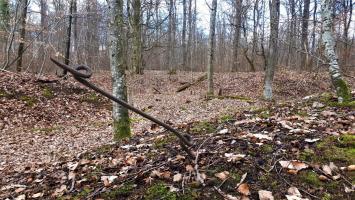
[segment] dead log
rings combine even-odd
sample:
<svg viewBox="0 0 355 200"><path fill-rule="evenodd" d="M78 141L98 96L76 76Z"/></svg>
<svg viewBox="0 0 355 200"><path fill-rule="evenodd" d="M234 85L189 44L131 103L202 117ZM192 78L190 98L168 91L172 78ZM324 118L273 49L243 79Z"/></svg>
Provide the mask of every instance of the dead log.
<svg viewBox="0 0 355 200"><path fill-rule="evenodd" d="M176 90L177 93L183 91L196 84L205 80L206 78L207 80L207 74L205 74L201 76L196 79L195 81L186 83L180 87Z"/></svg>

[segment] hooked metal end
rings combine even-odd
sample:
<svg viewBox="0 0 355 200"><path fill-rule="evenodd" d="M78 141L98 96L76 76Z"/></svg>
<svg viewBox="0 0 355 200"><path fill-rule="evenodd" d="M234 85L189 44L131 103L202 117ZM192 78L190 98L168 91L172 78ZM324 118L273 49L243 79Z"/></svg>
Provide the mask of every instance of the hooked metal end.
<svg viewBox="0 0 355 200"><path fill-rule="evenodd" d="M55 59L51 57L50 56L50 60L55 64L61 68L70 72L76 78L90 78L92 75L92 71L88 66L84 65L80 65L76 66L73 68L67 65L62 63Z"/></svg>

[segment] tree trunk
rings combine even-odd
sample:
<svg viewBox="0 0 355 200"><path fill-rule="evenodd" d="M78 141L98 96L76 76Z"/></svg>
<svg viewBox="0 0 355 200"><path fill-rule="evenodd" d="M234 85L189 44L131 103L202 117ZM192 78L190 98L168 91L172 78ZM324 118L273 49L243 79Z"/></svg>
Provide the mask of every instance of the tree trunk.
<svg viewBox="0 0 355 200"><path fill-rule="evenodd" d="M265 73L264 94L264 98L267 100L271 100L273 96L272 91L272 84L274 75L274 71L277 64L278 42L278 30L279 26L280 6L280 0L272 0L270 10L270 33L269 52L267 62L266 70Z"/></svg>
<svg viewBox="0 0 355 200"><path fill-rule="evenodd" d="M256 0L254 4L253 13L253 34L252 49L252 53L251 62L253 63L252 66L254 66L254 61L256 56L257 49L258 35L258 26L260 18L259 13L259 0ZM254 73L256 71L255 67L254 67L251 69Z"/></svg>
<svg viewBox="0 0 355 200"><path fill-rule="evenodd" d="M10 24L10 16L9 1L7 0L0 0L0 32L4 33L2 34L0 34L0 44L3 44L2 48L1 46L2 55L4 55L4 59L5 61L7 45L8 44L7 40L7 36L9 32Z"/></svg>
<svg viewBox="0 0 355 200"><path fill-rule="evenodd" d="M186 33L187 25L186 27L187 21L187 9L186 0L183 0L183 19L182 36L182 57L183 55L182 69L186 69L187 57L186 40Z"/></svg>
<svg viewBox="0 0 355 200"><path fill-rule="evenodd" d="M73 9L73 15L74 13L73 20L73 43L74 47L75 61L77 63L81 62L79 48L78 44L79 45L78 28L78 4L77 0L74 0Z"/></svg>
<svg viewBox="0 0 355 200"><path fill-rule="evenodd" d="M39 51L39 55L38 57L44 66L45 58L45 53L46 55L45 48L46 47L48 40L47 38L48 34L48 19L47 15L48 9L47 1L45 0L41 0L40 3L41 22L41 26L43 30L43 31L40 38L41 44ZM37 73L39 73L40 69L39 67L40 65L38 62L38 66L36 72Z"/></svg>
<svg viewBox="0 0 355 200"><path fill-rule="evenodd" d="M71 34L73 14L73 10L74 0L72 0L70 1L69 14L68 23L66 36L66 40L65 45L66 43L65 50L65 56L64 61L66 65L69 65L70 61L70 54L71 38ZM62 70L62 73L58 76L63 77L67 75L67 71L66 70Z"/></svg>
<svg viewBox="0 0 355 200"><path fill-rule="evenodd" d="M338 58L335 51L335 43L332 31L333 25L332 8L332 0L322 0L321 8L322 18L322 29L323 27L322 41L325 47L324 52L328 62L329 62L329 70L332 82L337 94L338 98L338 102L343 103L341 102L346 102L351 100L351 96L350 91L344 79L342 78L341 71L338 64Z"/></svg>
<svg viewBox="0 0 355 200"><path fill-rule="evenodd" d="M306 70L307 68L308 70L308 66L309 60L308 62L309 57L308 40L308 32L309 16L310 0L304 0L304 7L302 21L302 26L301 43L303 52L302 52L300 69Z"/></svg>
<svg viewBox="0 0 355 200"><path fill-rule="evenodd" d="M242 17L242 0L236 0L236 6L235 8L236 12L234 28L235 29L233 45L234 50L233 51L233 61L232 72L236 72L238 69L238 53L240 38L241 31Z"/></svg>
<svg viewBox="0 0 355 200"><path fill-rule="evenodd" d="M186 62L189 67L187 68L191 70L191 55L192 39L192 23L193 25L192 18L192 0L188 0L189 5L188 10L188 39L186 51L187 58Z"/></svg>
<svg viewBox="0 0 355 200"><path fill-rule="evenodd" d="M136 74L143 74L142 65L142 50L141 25L140 20L141 22L141 13L140 15L141 9L141 1L139 0L133 0L133 18L132 22L133 30L133 51L132 62L133 68Z"/></svg>
<svg viewBox="0 0 355 200"><path fill-rule="evenodd" d="M112 77L112 90L114 96L124 101L127 101L127 91L125 70L123 64L123 53L122 49L123 41L122 42L124 32L122 32L124 24L123 7L123 0L108 0L109 10L109 41L109 51L110 65ZM119 140L123 138L131 136L130 127L130 122L128 113L127 109L114 102L113 103L113 123L114 139Z"/></svg>
<svg viewBox="0 0 355 200"><path fill-rule="evenodd" d="M174 0L170 0L169 3L169 13L168 36L168 46L167 63L166 61L169 70L172 74L173 71L177 69L173 69L173 65L175 42L175 27L174 29L175 23L175 7L174 9L175 2Z"/></svg>
<svg viewBox="0 0 355 200"><path fill-rule="evenodd" d="M21 4L20 9L21 10L20 25L19 30L20 28L20 34L18 52L18 57L16 69L17 72L21 72L22 70L22 62L24 47L26 32L26 20L27 16L28 0L21 0L20 3Z"/></svg>
<svg viewBox="0 0 355 200"><path fill-rule="evenodd" d="M290 8L291 20L288 34L289 42L290 42L288 52L287 66L291 67L291 69L292 69L295 63L295 58L296 40L296 27L297 21L296 8L296 4L295 0L289 0Z"/></svg>
<svg viewBox="0 0 355 200"><path fill-rule="evenodd" d="M85 47L86 53L86 58L87 64L94 68L96 67L99 56L99 38L98 25L99 27L98 20L98 4L97 0L87 0L86 3L86 7L87 17L86 22L87 20L86 39L86 43Z"/></svg>
<svg viewBox="0 0 355 200"><path fill-rule="evenodd" d="M344 10L343 31L343 36L344 46L342 56L343 54L341 61L342 59L341 65L342 63L343 69L345 69L348 64L349 59L351 54L351 49L352 43L350 39L349 38L349 30L352 19L353 11L353 4L352 0L342 0L343 10Z"/></svg>
<svg viewBox="0 0 355 200"><path fill-rule="evenodd" d="M216 22L217 4L217 0L213 0L212 3L211 13L210 20L210 25L209 40L208 59L207 74L208 84L208 88L207 95L209 96L214 94L213 87L213 73L215 53L214 54L215 46L215 30Z"/></svg>

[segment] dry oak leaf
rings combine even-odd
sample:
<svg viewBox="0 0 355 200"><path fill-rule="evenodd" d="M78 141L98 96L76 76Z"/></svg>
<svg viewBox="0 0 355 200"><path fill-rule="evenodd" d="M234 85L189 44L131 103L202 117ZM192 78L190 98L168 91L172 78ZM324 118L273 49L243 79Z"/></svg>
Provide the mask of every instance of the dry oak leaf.
<svg viewBox="0 0 355 200"><path fill-rule="evenodd" d="M43 193L35 193L37 194L33 194L32 197L32 198L36 198L43 197Z"/></svg>
<svg viewBox="0 0 355 200"><path fill-rule="evenodd" d="M182 179L182 174L180 173L176 174L173 176L173 182L180 182Z"/></svg>
<svg viewBox="0 0 355 200"><path fill-rule="evenodd" d="M322 175L321 175L317 178L319 178L319 180L323 181L327 181L328 179L326 176Z"/></svg>
<svg viewBox="0 0 355 200"><path fill-rule="evenodd" d="M258 195L260 200L274 200L274 196L273 198L272 192L265 190L260 190L259 192L258 190Z"/></svg>
<svg viewBox="0 0 355 200"><path fill-rule="evenodd" d="M66 193L67 189L66 185L61 185L61 187L56 189L52 195L52 196L56 197L61 196L64 194L65 191Z"/></svg>
<svg viewBox="0 0 355 200"><path fill-rule="evenodd" d="M24 188L20 187L22 188L18 188L14 191L17 193L20 193L24 191L26 189Z"/></svg>
<svg viewBox="0 0 355 200"><path fill-rule="evenodd" d="M246 196L249 196L250 195L250 191L249 186L247 183L242 183L242 185L241 183L237 189L238 192Z"/></svg>
<svg viewBox="0 0 355 200"><path fill-rule="evenodd" d="M194 169L192 165L186 165L186 167L185 167L187 172L190 172L191 173Z"/></svg>
<svg viewBox="0 0 355 200"><path fill-rule="evenodd" d="M306 164L302 162L295 160L291 161L279 161L280 165L284 168L286 168L292 170L297 170L297 171L308 168L309 166Z"/></svg>
<svg viewBox="0 0 355 200"><path fill-rule="evenodd" d="M161 177L165 179L170 179L171 176L171 172L169 171L165 171L161 173Z"/></svg>
<svg viewBox="0 0 355 200"><path fill-rule="evenodd" d="M299 189L293 186L288 189L288 194L291 195L295 196L302 197L301 193L299 192L301 191L297 190Z"/></svg>
<svg viewBox="0 0 355 200"><path fill-rule="evenodd" d="M216 173L215 176L216 177L223 181L227 179L229 174L229 172L227 171L222 171L224 172Z"/></svg>
<svg viewBox="0 0 355 200"><path fill-rule="evenodd" d="M349 165L347 168L348 171L355 171L355 165Z"/></svg>
<svg viewBox="0 0 355 200"><path fill-rule="evenodd" d="M75 162L76 163L70 162L67 164L69 170L72 171L73 171L77 168L79 163Z"/></svg>
<svg viewBox="0 0 355 200"><path fill-rule="evenodd" d="M286 195L286 199L289 200L310 200L307 198L303 198L298 196L292 195Z"/></svg>
<svg viewBox="0 0 355 200"><path fill-rule="evenodd" d="M326 174L331 176L332 175L332 171L330 167L328 166L330 165L322 165L322 169L324 172Z"/></svg>
<svg viewBox="0 0 355 200"><path fill-rule="evenodd" d="M101 176L101 181L105 182L104 183L104 186L108 187L109 186L114 182L114 180L118 178L118 176Z"/></svg>
<svg viewBox="0 0 355 200"><path fill-rule="evenodd" d="M19 196L14 199L16 200L25 200L26 199L26 195L24 193L23 195L19 195Z"/></svg>
<svg viewBox="0 0 355 200"><path fill-rule="evenodd" d="M239 154L229 153L225 153L224 156L226 157L228 162L235 162L241 160L247 156L244 154Z"/></svg>

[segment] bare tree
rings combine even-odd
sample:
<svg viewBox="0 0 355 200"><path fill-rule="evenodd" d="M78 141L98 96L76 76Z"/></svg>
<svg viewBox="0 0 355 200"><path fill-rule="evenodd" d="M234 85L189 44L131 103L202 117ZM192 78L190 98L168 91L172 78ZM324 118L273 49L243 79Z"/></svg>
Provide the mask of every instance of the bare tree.
<svg viewBox="0 0 355 200"><path fill-rule="evenodd" d="M308 49L308 32L309 16L310 0L304 0L304 5L302 21L302 25L301 42L302 48L303 50L301 58L301 62L300 69L308 69L309 58Z"/></svg>
<svg viewBox="0 0 355 200"><path fill-rule="evenodd" d="M332 31L333 31L333 22L332 11L333 5L332 7L333 0L322 0L321 8L322 10L322 26L323 30L322 39L325 49L324 53L329 63L329 70L332 82L337 94L338 98L338 102L343 103L341 102L346 102L351 100L351 94L347 85L344 79L342 78L341 71L338 64L338 58L335 51L335 43Z"/></svg>
<svg viewBox="0 0 355 200"><path fill-rule="evenodd" d="M232 71L235 72L238 70L238 53L240 38L241 33L242 15L242 0L236 0L235 8L236 12L235 17L234 30L235 30L234 34L233 47L234 47L233 52L233 62Z"/></svg>
<svg viewBox="0 0 355 200"><path fill-rule="evenodd" d="M133 68L136 74L143 74L142 65L142 41L141 34L142 36L141 25L141 1L139 0L133 0L133 18L132 22L133 30L133 51L132 62Z"/></svg>
<svg viewBox="0 0 355 200"><path fill-rule="evenodd" d="M3 43L3 46L1 47L1 51L3 51L3 54L5 57L6 53L5 55L7 44L7 34L9 30L10 22L10 16L9 1L7 0L0 0L0 43Z"/></svg>
<svg viewBox="0 0 355 200"><path fill-rule="evenodd" d="M125 70L123 64L123 57L124 55L122 50L123 40L123 28L124 24L123 7L123 0L108 0L109 10L109 49L110 64L112 76L112 85L113 95L118 98L124 101L127 101L127 91ZM129 137L131 135L130 128L130 122L128 113L127 109L114 102L113 105L113 117L114 139L118 140L125 137Z"/></svg>
<svg viewBox="0 0 355 200"><path fill-rule="evenodd" d="M208 85L207 96L212 95L214 94L213 85L213 72L215 55L214 50L215 52L215 30L216 22L217 4L217 0L213 0L212 3L210 18L210 24L209 39L208 58L207 73Z"/></svg>
<svg viewBox="0 0 355 200"><path fill-rule="evenodd" d="M184 0L182 1L183 5L183 18L182 35L182 60L183 60L182 64L182 68L185 69L186 69L187 55L186 42L186 38L187 22L187 9L186 0Z"/></svg>
<svg viewBox="0 0 355 200"><path fill-rule="evenodd" d="M274 75L274 71L276 67L277 63L278 45L278 35L279 27L280 5L280 0L272 0L270 3L270 38L267 63L266 67L264 85L264 98L270 101L273 97L272 90L272 84Z"/></svg>
<svg viewBox="0 0 355 200"><path fill-rule="evenodd" d="M342 0L341 3L342 3L343 15L343 41L344 45L342 60L341 58L342 62L341 64L344 66L344 69L348 64L349 61L352 44L353 43L349 37L349 31L352 19L353 12L353 8L354 4L352 0Z"/></svg>
<svg viewBox="0 0 355 200"><path fill-rule="evenodd" d="M17 73L22 71L22 63L23 57L24 47L26 32L26 22L27 16L28 0L20 0L20 11L21 9L20 16L20 25L19 27L20 31L20 35L18 51L18 58L16 68Z"/></svg>
<svg viewBox="0 0 355 200"><path fill-rule="evenodd" d="M171 72L172 72L177 69L173 69L174 60L175 48L175 0L169 0L169 13L168 34L168 46L167 61L167 65L170 71Z"/></svg>

